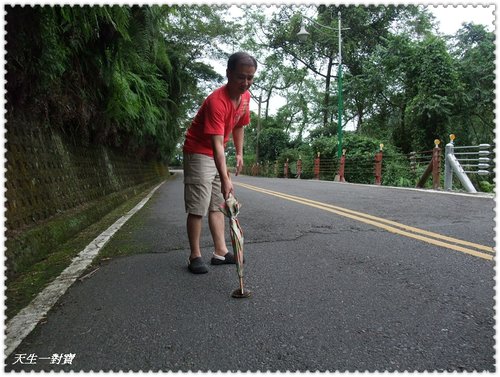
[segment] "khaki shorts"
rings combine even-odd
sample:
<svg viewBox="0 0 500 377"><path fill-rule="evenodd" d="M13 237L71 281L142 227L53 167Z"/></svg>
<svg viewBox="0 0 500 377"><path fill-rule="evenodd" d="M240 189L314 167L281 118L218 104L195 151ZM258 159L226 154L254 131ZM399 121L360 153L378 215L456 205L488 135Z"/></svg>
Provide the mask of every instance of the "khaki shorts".
<svg viewBox="0 0 500 377"><path fill-rule="evenodd" d="M192 154L184 153L184 158L183 162L184 168L184 194L185 208L187 213L195 215L204 216L210 211L219 211L219 207L225 202L221 190L221 181L213 158L202 154Z"/></svg>

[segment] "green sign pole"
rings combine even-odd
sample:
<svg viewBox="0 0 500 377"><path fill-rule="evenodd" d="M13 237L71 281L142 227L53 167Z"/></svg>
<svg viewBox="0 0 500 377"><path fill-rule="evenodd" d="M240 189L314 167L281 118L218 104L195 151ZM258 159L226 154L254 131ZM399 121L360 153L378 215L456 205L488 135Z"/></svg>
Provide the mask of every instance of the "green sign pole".
<svg viewBox="0 0 500 377"><path fill-rule="evenodd" d="M338 152L337 154L339 158L342 156L342 116L343 110L342 89L342 66L340 63L338 71L338 136Z"/></svg>
<svg viewBox="0 0 500 377"><path fill-rule="evenodd" d="M343 111L342 88L342 54L341 47L342 49L341 24L341 13L339 10L338 15L338 43L339 55L338 78L338 135L337 133L338 139L338 158L341 158L342 154L342 115Z"/></svg>

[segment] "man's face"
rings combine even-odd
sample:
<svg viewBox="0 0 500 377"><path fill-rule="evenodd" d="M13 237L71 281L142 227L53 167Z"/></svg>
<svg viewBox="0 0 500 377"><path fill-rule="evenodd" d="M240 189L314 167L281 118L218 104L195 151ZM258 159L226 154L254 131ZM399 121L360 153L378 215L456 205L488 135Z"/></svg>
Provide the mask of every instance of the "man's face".
<svg viewBox="0 0 500 377"><path fill-rule="evenodd" d="M242 94L249 89L253 82L254 77L256 70L254 66L242 64L241 63L237 65L235 70L231 71L227 70L228 84L230 90L237 93Z"/></svg>

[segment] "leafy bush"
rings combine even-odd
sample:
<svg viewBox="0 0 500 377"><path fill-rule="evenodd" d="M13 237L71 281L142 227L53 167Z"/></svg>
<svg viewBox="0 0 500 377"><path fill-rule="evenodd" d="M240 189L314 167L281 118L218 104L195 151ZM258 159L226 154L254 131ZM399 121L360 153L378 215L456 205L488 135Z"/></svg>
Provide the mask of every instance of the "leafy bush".
<svg viewBox="0 0 500 377"><path fill-rule="evenodd" d="M490 183L490 182L482 180L483 181L479 181L479 189L483 192L490 193L494 192L495 186L495 185Z"/></svg>
<svg viewBox="0 0 500 377"><path fill-rule="evenodd" d="M409 168L409 161L406 155L402 154L398 149L384 140L380 140L350 132L344 132L343 147L346 151L345 179L349 182L356 183L370 184L374 183L374 161L375 155L380 149L380 144L384 144L383 150L382 171L382 184L386 185L410 187L414 186L415 182L415 176ZM320 152L322 161L331 160L331 169L336 170L329 173L322 174L322 179L333 179L338 169L337 152L338 150L337 137L321 137L312 141L311 148L314 152L313 156Z"/></svg>

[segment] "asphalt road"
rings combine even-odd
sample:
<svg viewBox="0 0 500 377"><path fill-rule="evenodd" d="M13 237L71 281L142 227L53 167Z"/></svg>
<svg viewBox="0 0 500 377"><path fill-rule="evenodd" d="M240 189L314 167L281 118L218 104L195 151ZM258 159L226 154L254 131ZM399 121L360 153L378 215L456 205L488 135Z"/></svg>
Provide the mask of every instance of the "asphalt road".
<svg viewBox="0 0 500 377"><path fill-rule="evenodd" d="M495 371L494 261L390 231L379 226L384 219L486 246L494 246L494 199L328 182L235 177L236 193L242 205L239 219L245 234L245 284L254 293L251 299L234 299L229 295L238 285L235 266L210 266L208 275L192 275L187 270L188 245L185 230L182 180L182 175L164 183L142 210L115 235L111 245L137 248L141 254L109 260L90 277L73 285L48 315L5 362L6 370L143 371L357 371ZM204 258L208 263L212 250L206 222L202 241ZM55 354L74 355L71 364L52 364L46 358ZM349 217L327 205L372 215L372 223L363 222L364 217L357 213ZM36 355L34 364L21 364L19 355ZM298 196L292 201L282 194ZM274 190L274 196L260 189ZM492 255L482 250L479 255Z"/></svg>

